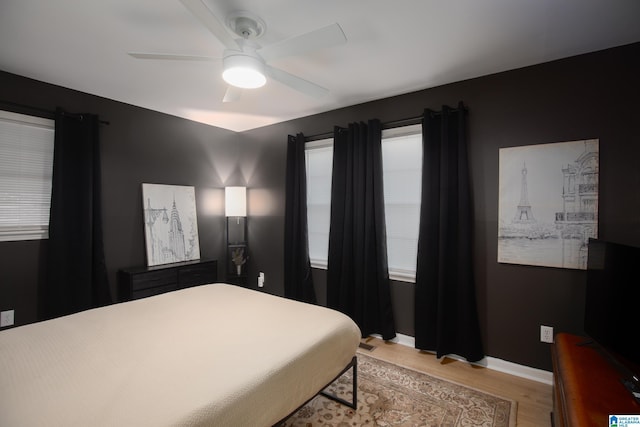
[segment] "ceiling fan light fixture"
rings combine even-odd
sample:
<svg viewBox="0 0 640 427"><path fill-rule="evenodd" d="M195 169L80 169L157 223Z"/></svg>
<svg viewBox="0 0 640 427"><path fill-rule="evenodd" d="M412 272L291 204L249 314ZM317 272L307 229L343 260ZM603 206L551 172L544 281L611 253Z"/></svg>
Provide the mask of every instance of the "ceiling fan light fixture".
<svg viewBox="0 0 640 427"><path fill-rule="evenodd" d="M224 70L222 76L225 82L233 86L248 89L252 89L261 87L266 83L266 79L264 71L264 64L258 59L245 54L233 55L224 57L223 66Z"/></svg>

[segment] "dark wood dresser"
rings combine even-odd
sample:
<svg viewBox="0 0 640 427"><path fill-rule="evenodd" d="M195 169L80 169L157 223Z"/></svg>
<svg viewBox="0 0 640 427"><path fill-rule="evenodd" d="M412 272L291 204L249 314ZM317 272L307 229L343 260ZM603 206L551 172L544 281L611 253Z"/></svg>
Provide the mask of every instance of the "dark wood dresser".
<svg viewBox="0 0 640 427"><path fill-rule="evenodd" d="M118 270L118 297L120 301L124 301L146 297L166 292L198 285L217 282L217 260L196 260L148 267L135 267Z"/></svg>
<svg viewBox="0 0 640 427"><path fill-rule="evenodd" d="M586 338L564 333L558 333L552 348L553 373L554 377L554 406L552 418L554 427L577 426L582 427L599 426L609 426L608 415L633 414L640 414L640 406L622 383L623 376L609 360L593 345L585 344Z"/></svg>

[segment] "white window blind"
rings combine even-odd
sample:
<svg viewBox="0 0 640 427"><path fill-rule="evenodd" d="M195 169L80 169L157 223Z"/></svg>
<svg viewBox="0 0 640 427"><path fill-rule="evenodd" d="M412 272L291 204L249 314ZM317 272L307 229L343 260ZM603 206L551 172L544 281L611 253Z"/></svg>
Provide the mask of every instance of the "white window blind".
<svg viewBox="0 0 640 427"><path fill-rule="evenodd" d="M415 277L420 212L422 169L422 146L421 125L383 130L382 150L383 164L383 177L389 274L393 280L414 281ZM333 139L307 143L306 148L308 226L310 259L313 268L326 268L327 264L330 221L332 159L333 153Z"/></svg>
<svg viewBox="0 0 640 427"><path fill-rule="evenodd" d="M327 268L330 217L333 146L333 138L306 143L305 151L307 186L307 209L308 223L309 253L311 264L314 268Z"/></svg>
<svg viewBox="0 0 640 427"><path fill-rule="evenodd" d="M388 263L390 277L395 280L408 281L415 281L420 212L422 171L422 144L421 125L383 130L382 141L383 176Z"/></svg>
<svg viewBox="0 0 640 427"><path fill-rule="evenodd" d="M43 239L48 238L49 211L50 207L55 122L51 120L3 111L0 111L0 241Z"/></svg>

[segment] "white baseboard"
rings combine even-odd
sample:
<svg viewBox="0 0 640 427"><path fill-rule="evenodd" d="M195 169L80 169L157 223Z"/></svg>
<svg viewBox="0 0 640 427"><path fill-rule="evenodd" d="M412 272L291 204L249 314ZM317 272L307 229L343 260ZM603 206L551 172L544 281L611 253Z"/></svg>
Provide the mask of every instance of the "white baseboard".
<svg viewBox="0 0 640 427"><path fill-rule="evenodd" d="M535 381L551 385L553 384L553 373L551 372L518 364L493 357L486 357L481 360L472 364L482 366L490 369ZM397 334L395 338L389 341L413 348L415 348L415 339L411 336L401 334ZM466 361L464 358L456 355L447 355L447 357L462 361ZM373 334L374 337L382 339L381 335Z"/></svg>

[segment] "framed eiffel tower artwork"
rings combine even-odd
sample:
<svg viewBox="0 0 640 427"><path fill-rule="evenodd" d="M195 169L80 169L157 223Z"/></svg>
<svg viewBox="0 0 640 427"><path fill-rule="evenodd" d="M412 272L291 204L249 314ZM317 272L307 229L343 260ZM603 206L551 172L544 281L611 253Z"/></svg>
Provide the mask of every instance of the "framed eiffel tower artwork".
<svg viewBox="0 0 640 427"><path fill-rule="evenodd" d="M498 262L505 263L576 269L586 269L588 238L598 238L598 199L599 143L598 139L573 141L504 148L499 149L499 187Z"/></svg>
<svg viewBox="0 0 640 427"><path fill-rule="evenodd" d="M143 203L143 213L147 260L147 265L151 266L200 259L200 255L194 187L188 186L154 184L142 183Z"/></svg>

